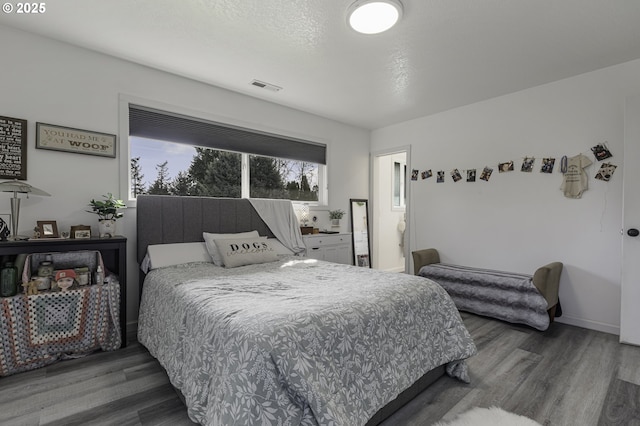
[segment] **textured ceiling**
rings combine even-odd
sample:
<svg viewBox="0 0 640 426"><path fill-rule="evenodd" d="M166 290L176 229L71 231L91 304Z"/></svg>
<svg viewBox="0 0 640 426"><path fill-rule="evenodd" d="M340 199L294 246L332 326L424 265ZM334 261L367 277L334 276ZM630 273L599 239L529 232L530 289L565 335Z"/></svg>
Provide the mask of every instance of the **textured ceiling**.
<svg viewBox="0 0 640 426"><path fill-rule="evenodd" d="M59 0L46 3L47 11L39 16L0 13L0 23L284 105L366 128L373 129L640 58L640 0L402 0L405 11L400 24L386 33L366 36L355 33L346 26L346 10L353 0ZM258 89L250 84L254 78L282 87L280 92Z"/></svg>

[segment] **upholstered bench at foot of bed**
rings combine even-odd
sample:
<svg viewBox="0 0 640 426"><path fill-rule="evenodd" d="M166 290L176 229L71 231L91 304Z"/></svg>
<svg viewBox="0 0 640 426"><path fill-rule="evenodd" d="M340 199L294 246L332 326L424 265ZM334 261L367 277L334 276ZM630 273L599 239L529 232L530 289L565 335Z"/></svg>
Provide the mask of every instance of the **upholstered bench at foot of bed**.
<svg viewBox="0 0 640 426"><path fill-rule="evenodd" d="M549 318L549 323L553 322L554 318L561 315L561 311L558 297L558 293L560 277L563 266L562 262L552 262L537 269L531 277L534 286L547 302L547 311ZM421 275L420 270L427 265L440 264L440 256L436 249L431 248L412 252L414 264L414 271L415 275ZM464 269L473 277L473 268L459 267ZM482 303L482 293L474 303ZM488 271L479 269L477 273L485 273ZM457 297L452 296L455 302ZM455 268L454 264L449 266ZM512 305L508 307L504 307L511 309ZM472 309L466 309L472 312Z"/></svg>

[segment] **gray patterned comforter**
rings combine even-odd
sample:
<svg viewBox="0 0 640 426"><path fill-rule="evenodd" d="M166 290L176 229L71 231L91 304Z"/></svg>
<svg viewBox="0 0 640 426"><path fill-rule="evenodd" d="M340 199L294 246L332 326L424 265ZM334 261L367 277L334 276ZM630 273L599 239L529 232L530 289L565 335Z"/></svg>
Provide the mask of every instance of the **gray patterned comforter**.
<svg viewBox="0 0 640 426"><path fill-rule="evenodd" d="M362 425L375 413L429 370L446 363L449 374L468 382L465 359L475 354L476 348L451 299L440 286L420 277L292 257L277 262L226 269L206 263L193 263L154 270L146 277L140 310L138 336L140 341L165 368L172 383L184 393L190 417L195 421L208 425Z"/></svg>
<svg viewBox="0 0 640 426"><path fill-rule="evenodd" d="M454 301L458 309L514 323L525 324L542 331L549 327L550 321L547 311L547 301L534 285L531 275L522 274L439 263L422 266L418 275L433 280L439 284L447 291Z"/></svg>

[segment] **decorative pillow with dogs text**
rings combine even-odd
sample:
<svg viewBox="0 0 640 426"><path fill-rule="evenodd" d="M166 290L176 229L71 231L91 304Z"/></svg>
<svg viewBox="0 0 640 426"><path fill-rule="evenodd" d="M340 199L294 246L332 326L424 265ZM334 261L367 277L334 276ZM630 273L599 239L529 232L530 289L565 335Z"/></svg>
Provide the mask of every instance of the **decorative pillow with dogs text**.
<svg viewBox="0 0 640 426"><path fill-rule="evenodd" d="M259 237L257 238L217 239L214 241L222 258L225 267L230 268L253 264L258 264L276 261L279 259L276 251L266 237Z"/></svg>
<svg viewBox="0 0 640 426"><path fill-rule="evenodd" d="M238 233L219 234L213 233L203 232L203 238L206 244L207 249L211 257L214 264L218 266L224 266L224 262L216 245L214 241L217 240L227 239L246 238L259 238L258 230L253 231Z"/></svg>

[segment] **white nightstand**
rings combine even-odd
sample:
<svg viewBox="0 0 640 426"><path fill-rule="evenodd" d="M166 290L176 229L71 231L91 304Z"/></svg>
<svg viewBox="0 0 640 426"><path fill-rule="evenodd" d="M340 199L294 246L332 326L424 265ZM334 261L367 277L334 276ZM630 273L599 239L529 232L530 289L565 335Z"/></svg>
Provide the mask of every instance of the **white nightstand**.
<svg viewBox="0 0 640 426"><path fill-rule="evenodd" d="M313 234L303 235L303 239L307 250L307 257L336 263L347 264L353 264L352 249L352 239L350 233L341 233L337 234Z"/></svg>

